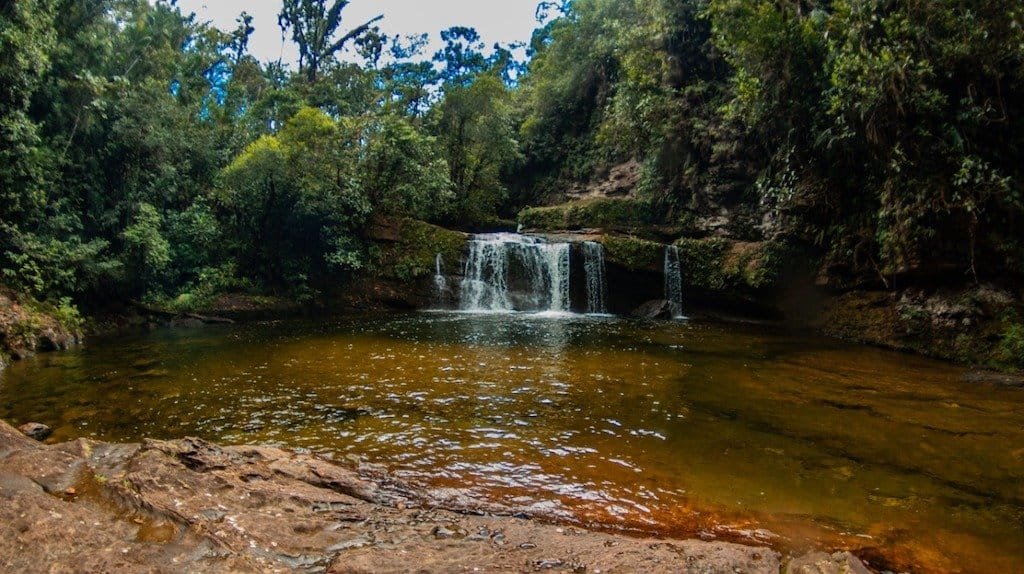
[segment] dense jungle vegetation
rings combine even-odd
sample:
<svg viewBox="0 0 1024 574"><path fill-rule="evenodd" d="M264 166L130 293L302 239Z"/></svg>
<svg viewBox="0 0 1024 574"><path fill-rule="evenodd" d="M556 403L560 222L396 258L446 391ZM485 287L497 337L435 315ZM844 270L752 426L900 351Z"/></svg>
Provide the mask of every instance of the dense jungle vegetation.
<svg viewBox="0 0 1024 574"><path fill-rule="evenodd" d="M230 34L213 29L164 0L3 0L0 14L0 283L44 301L92 306L111 300L189 301L236 289L309 298L378 263L365 231L374 216L406 216L460 229L494 228L526 206L557 201L567 185L601 177L609 167L633 158L643 163L638 193L656 207L658 219L684 225L710 203L748 205L749 222L736 235L784 237L813 249L830 272L889 286L903 276L971 281L1024 275L1024 196L1024 7L1016 0L897 2L893 0L581 0L541 3L526 62L515 60L513 46L487 47L472 28L456 27L443 32L444 50L424 54L424 38L388 38L371 22L348 22L342 0L284 0L279 23L301 53L298 67L256 61L247 51L253 21L243 13Z"/></svg>

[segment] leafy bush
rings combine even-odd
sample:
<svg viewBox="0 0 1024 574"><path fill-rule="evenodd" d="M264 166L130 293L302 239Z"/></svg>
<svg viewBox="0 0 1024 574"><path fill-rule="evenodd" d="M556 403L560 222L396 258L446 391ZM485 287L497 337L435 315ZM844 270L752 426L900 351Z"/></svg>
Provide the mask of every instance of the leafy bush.
<svg viewBox="0 0 1024 574"><path fill-rule="evenodd" d="M1024 324L1018 323L1007 326L1002 336L999 348L1002 360L1018 368L1024 368Z"/></svg>

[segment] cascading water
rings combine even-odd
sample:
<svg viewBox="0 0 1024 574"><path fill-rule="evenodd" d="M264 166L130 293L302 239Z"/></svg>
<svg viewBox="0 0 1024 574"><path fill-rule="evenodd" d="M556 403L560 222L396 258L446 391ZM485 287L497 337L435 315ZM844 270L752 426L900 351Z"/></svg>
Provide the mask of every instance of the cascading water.
<svg viewBox="0 0 1024 574"><path fill-rule="evenodd" d="M682 317L682 274L681 265L678 247L674 245L668 245L665 250L664 268L665 288L665 299L671 303L673 313L676 318Z"/></svg>
<svg viewBox="0 0 1024 574"><path fill-rule="evenodd" d="M607 313L606 299L607 287L603 245L597 242L587 241L582 244L582 250L584 257L584 266L586 282L587 308L587 314L603 314Z"/></svg>
<svg viewBox="0 0 1024 574"><path fill-rule="evenodd" d="M444 303L445 296L447 289L447 281L443 271L443 258L441 253L437 253L435 260L435 272L434 281L437 297L440 304Z"/></svg>
<svg viewBox="0 0 1024 574"><path fill-rule="evenodd" d="M566 243L549 243L537 238L507 233L474 235L469 242L469 252L460 294L460 308L465 311L486 312L535 311L564 312L569 311L569 265L570 245Z"/></svg>

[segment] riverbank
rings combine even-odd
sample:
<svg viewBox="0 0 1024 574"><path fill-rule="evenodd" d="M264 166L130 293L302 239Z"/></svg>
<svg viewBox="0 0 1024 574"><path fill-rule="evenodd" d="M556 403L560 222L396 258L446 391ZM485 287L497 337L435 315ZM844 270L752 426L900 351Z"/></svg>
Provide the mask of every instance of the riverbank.
<svg viewBox="0 0 1024 574"><path fill-rule="evenodd" d="M196 439L118 445L81 439L53 445L40 445L0 420L0 566L5 571L191 572L195 571L284 572L518 571L629 572L723 572L778 573L784 561L773 549L720 542L644 539L545 524L508 509L498 515L481 508L438 508L430 499L369 465L356 471L307 454L261 446L220 446ZM868 572L858 560L844 553L832 557L820 553L788 560L786 572Z"/></svg>

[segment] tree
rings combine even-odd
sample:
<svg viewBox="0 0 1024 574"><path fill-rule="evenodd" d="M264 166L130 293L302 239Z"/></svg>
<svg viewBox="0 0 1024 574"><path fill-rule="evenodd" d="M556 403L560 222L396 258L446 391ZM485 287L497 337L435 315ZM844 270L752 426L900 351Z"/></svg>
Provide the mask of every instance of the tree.
<svg viewBox="0 0 1024 574"><path fill-rule="evenodd" d="M266 135L249 145L224 171L221 177L220 210L226 213L233 254L240 263L240 272L258 278L266 284L301 291L310 288L310 281L325 275L328 270L352 270L362 267L361 229L370 213L370 202L354 181L355 149L344 141L338 125L322 111L306 107L295 114L276 135Z"/></svg>
<svg viewBox="0 0 1024 574"><path fill-rule="evenodd" d="M431 112L431 125L445 154L455 194L455 208L452 213L453 218L464 223L478 223L494 215L507 192L502 180L505 171L519 156L512 114L511 97L508 87L493 72L478 75L468 86L455 84L446 86L444 98Z"/></svg>
<svg viewBox="0 0 1024 574"><path fill-rule="evenodd" d="M448 166L436 139L421 133L405 119L393 114L386 113L380 116L372 116L361 123L361 133L351 135L367 142L362 152L358 171L359 185L365 190L376 212L385 214L405 216L428 220L438 220L446 214L454 197Z"/></svg>
<svg viewBox="0 0 1024 574"><path fill-rule="evenodd" d="M299 61L300 73L304 73L309 84L315 82L322 67L328 61L350 41L357 39L371 30L374 23L382 19L384 15L379 15L350 30L335 41L334 37L342 23L342 11L350 2L346 0L333 0L328 8L327 0L284 0L278 21L283 33L291 32L292 38L299 48Z"/></svg>
<svg viewBox="0 0 1024 574"><path fill-rule="evenodd" d="M434 55L433 60L443 65L439 78L446 84L457 84L465 86L472 82L473 78L487 68L488 62L482 51L485 47L477 31L470 27L455 26L441 31L441 38L445 43L445 47Z"/></svg>
<svg viewBox="0 0 1024 574"><path fill-rule="evenodd" d="M28 113L31 100L50 68L51 57L56 41L56 32L54 27L55 5L54 0L29 0L24 2L5 2L0 8L0 86L0 169L0 242L10 243L19 231L10 227L14 222L39 216L39 211L45 203L47 153L39 138L39 126ZM10 247L0 244L5 249Z"/></svg>

